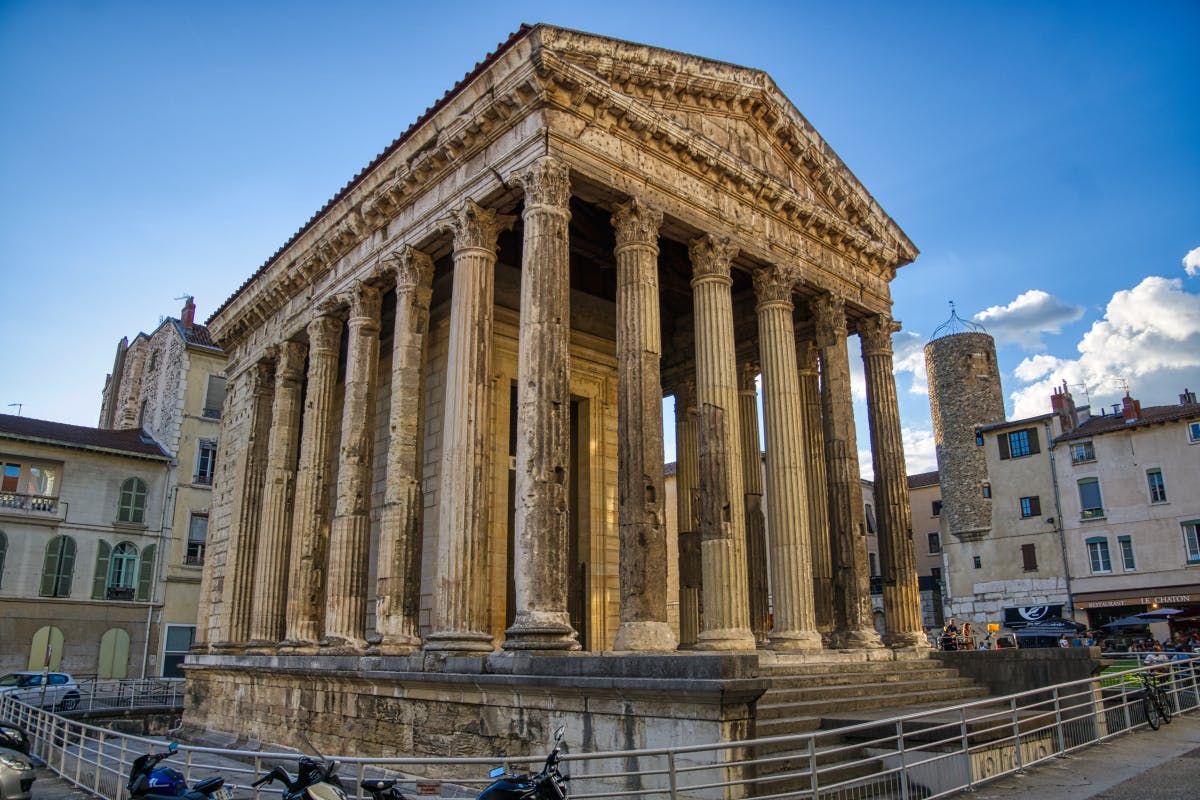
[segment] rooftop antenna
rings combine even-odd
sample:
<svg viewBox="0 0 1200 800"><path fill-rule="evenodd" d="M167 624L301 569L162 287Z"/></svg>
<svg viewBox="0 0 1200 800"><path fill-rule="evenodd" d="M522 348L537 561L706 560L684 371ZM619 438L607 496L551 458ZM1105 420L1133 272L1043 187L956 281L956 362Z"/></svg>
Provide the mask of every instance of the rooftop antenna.
<svg viewBox="0 0 1200 800"><path fill-rule="evenodd" d="M1080 389L1086 404L1090 404L1090 394L1086 383L1080 383L1078 384L1072 384L1067 387L1070 388L1075 388Z"/></svg>
<svg viewBox="0 0 1200 800"><path fill-rule="evenodd" d="M23 403L10 403L7 407L17 407L17 416L21 416L21 414L23 407Z"/></svg>
<svg viewBox="0 0 1200 800"><path fill-rule="evenodd" d="M192 295L185 293L184 295L174 298L176 301L192 299L193 297Z"/></svg>
<svg viewBox="0 0 1200 800"><path fill-rule="evenodd" d="M1104 379L1108 383L1115 384L1124 391L1125 395L1129 396L1129 382L1124 378L1120 376L1109 376Z"/></svg>

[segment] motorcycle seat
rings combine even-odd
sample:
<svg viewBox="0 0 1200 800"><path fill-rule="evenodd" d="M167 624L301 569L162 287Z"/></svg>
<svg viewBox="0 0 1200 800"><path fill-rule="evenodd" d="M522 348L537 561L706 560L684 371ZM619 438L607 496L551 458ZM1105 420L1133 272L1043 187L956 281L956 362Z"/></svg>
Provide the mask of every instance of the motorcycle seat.
<svg viewBox="0 0 1200 800"><path fill-rule="evenodd" d="M224 783L223 777L215 776L200 781L192 787L192 791L200 793L204 795L209 795Z"/></svg>
<svg viewBox="0 0 1200 800"><path fill-rule="evenodd" d="M366 779L361 782L361 787L368 792L380 792L394 787L397 783L397 779Z"/></svg>

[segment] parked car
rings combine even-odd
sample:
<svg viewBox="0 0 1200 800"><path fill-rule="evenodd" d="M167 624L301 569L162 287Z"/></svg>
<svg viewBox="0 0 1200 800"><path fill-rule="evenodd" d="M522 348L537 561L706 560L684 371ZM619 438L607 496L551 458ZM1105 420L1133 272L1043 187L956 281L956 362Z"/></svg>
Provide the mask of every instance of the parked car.
<svg viewBox="0 0 1200 800"><path fill-rule="evenodd" d="M58 710L70 711L77 707L81 696L79 686L69 674L58 672L47 673L26 671L10 673L0 678L0 694L4 694L30 705Z"/></svg>
<svg viewBox="0 0 1200 800"><path fill-rule="evenodd" d="M27 755L30 753L30 744L26 731L17 724L0 718L0 748L5 748L17 751Z"/></svg>
<svg viewBox="0 0 1200 800"><path fill-rule="evenodd" d="M18 751L6 748L0 748L0 800L31 800L31 789L36 776L36 768L32 758Z"/></svg>

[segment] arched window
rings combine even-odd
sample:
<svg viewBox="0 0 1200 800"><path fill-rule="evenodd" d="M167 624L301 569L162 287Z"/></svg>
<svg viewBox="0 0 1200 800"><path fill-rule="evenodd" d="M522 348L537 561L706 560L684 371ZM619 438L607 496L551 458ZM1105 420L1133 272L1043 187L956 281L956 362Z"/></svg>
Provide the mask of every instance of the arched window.
<svg viewBox="0 0 1200 800"><path fill-rule="evenodd" d="M4 564L7 548L7 539L6 534L2 531L0 531L0 587L3 587L3 576Z"/></svg>
<svg viewBox="0 0 1200 800"><path fill-rule="evenodd" d="M64 535L54 536L47 544L44 559L39 595L49 597L70 597L76 551L75 543L72 537Z"/></svg>
<svg viewBox="0 0 1200 800"><path fill-rule="evenodd" d="M136 546L128 542L121 542L112 551L109 564L108 587L112 589L124 589L131 590L135 588L137 581L138 550Z"/></svg>
<svg viewBox="0 0 1200 800"><path fill-rule="evenodd" d="M106 631L100 639L99 658L97 669L97 677L101 679L125 679L128 675L128 669L130 642L130 636L124 629L113 628Z"/></svg>
<svg viewBox="0 0 1200 800"><path fill-rule="evenodd" d="M31 642L29 659L27 665L29 671L41 671L47 668L53 672L60 668L63 654L64 640L63 632L56 626L44 626L35 632Z"/></svg>
<svg viewBox="0 0 1200 800"><path fill-rule="evenodd" d="M127 478L121 486L117 520L121 522L141 525L144 524L147 489L145 482L138 478Z"/></svg>

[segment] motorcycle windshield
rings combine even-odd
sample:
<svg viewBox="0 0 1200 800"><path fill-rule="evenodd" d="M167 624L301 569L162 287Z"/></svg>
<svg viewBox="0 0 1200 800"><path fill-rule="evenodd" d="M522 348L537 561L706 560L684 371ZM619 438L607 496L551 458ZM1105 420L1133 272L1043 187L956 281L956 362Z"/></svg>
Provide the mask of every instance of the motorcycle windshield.
<svg viewBox="0 0 1200 800"><path fill-rule="evenodd" d="M331 783L325 782L320 782L307 787L305 790L310 800L348 800L347 795L343 789Z"/></svg>

